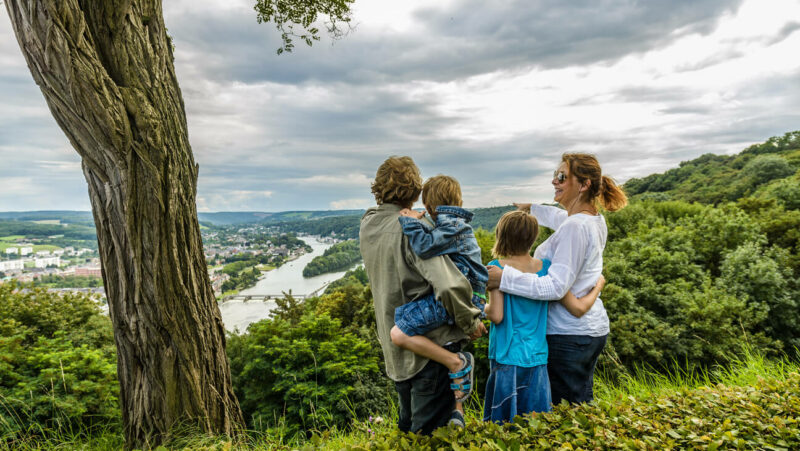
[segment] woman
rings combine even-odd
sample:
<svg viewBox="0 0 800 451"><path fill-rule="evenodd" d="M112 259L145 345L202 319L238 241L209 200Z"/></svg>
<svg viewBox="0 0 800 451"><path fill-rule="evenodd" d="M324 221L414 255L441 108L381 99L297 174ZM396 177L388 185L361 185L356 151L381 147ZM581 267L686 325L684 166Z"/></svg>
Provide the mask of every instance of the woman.
<svg viewBox="0 0 800 451"><path fill-rule="evenodd" d="M506 293L534 299L558 301L570 290L577 298L588 294L601 275L603 264L602 255L607 237L607 228L605 220L598 210L599 205L610 211L620 210L628 203L623 191L608 177L603 175L596 157L587 154L573 153L563 155L561 164L555 172L552 182L555 189L554 200L565 208L526 204L514 204L521 210L530 211L542 225L556 231L535 250L534 257L552 262L547 274L543 276L522 272L510 266L501 269L495 266L489 267L488 289L497 288ZM551 302L548 309L547 340L549 350L548 371L554 405L565 399L571 403L588 402L593 399L593 372L598 357L605 345L609 329L609 321L601 300L591 301L592 297L586 297L590 301L568 308L560 302Z"/></svg>

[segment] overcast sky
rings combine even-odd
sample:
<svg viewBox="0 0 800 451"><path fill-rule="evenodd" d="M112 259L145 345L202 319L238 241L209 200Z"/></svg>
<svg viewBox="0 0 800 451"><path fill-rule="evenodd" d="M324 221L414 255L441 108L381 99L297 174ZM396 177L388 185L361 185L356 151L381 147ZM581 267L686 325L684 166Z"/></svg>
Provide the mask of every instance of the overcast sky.
<svg viewBox="0 0 800 451"><path fill-rule="evenodd" d="M426 177L442 172L459 178L467 207L503 205L515 201L547 201L553 198L549 178L565 150L597 154L605 173L621 181L665 170L704 153L734 153L772 136L800 129L800 0L740 1L706 0L538 0L502 1L456 0L422 1L356 0L353 7L355 30L335 44L326 39L310 48L298 45L293 54L275 55L281 39L272 24L257 24L252 0L167 0L163 14L176 48L175 63L186 105L191 145L200 168L198 211L268 211L364 208L374 204L369 185L377 167L389 155L412 155ZM90 209L79 157L56 124L26 66L5 11L0 7L0 210Z"/></svg>

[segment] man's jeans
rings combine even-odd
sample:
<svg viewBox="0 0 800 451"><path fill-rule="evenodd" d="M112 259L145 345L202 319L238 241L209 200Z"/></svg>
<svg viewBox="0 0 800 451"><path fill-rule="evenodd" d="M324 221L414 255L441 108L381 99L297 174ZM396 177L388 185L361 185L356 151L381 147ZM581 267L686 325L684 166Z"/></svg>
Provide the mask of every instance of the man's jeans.
<svg viewBox="0 0 800 451"><path fill-rule="evenodd" d="M399 413L398 428L404 432L414 432L429 435L437 428L446 425L455 406L455 396L450 387L450 381L447 368L437 362L430 360L423 369L412 378L395 384L399 397ZM449 345L444 347L452 352L460 351L460 345Z"/></svg>
<svg viewBox="0 0 800 451"><path fill-rule="evenodd" d="M595 337L580 335L547 335L548 351L548 363L547 367L552 393L552 403L557 406L563 398L572 403L590 402L593 398L593 375L597 360L605 345L607 336Z"/></svg>

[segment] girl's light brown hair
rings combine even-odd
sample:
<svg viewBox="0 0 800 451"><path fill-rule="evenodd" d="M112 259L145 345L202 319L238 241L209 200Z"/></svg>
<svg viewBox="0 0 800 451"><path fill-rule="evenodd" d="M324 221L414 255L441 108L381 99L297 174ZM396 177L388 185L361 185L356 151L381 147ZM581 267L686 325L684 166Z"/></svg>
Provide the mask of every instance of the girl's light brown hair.
<svg viewBox="0 0 800 451"><path fill-rule="evenodd" d="M526 212L517 210L505 213L498 222L495 231L495 242L492 253L495 258L508 257L529 254L531 249L537 238L539 232L538 222L535 217Z"/></svg>
<svg viewBox="0 0 800 451"><path fill-rule="evenodd" d="M436 207L444 205L457 206L462 206L462 196L459 182L455 178L448 176L439 174L426 180L422 189L422 201L425 206L435 211Z"/></svg>
<svg viewBox="0 0 800 451"><path fill-rule="evenodd" d="M566 153L562 155L562 160L569 168L570 176L574 176L582 184L588 180L590 182L587 192L589 201L594 203L598 202L604 208L609 211L616 211L621 209L627 205L627 197L623 190L610 177L603 175L599 163L594 155L582 153Z"/></svg>
<svg viewBox="0 0 800 451"><path fill-rule="evenodd" d="M418 168L412 159L407 156L392 156L383 162L377 171L375 179L371 186L371 190L378 204L392 203L409 209L419 197L422 187L422 180Z"/></svg>

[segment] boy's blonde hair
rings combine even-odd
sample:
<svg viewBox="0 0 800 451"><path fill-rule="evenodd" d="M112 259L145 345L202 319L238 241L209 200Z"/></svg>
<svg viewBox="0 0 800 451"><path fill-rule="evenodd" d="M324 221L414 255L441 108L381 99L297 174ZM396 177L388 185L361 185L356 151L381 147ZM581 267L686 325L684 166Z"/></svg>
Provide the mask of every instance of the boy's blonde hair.
<svg viewBox="0 0 800 451"><path fill-rule="evenodd" d="M495 231L496 238L492 253L495 258L508 257L526 254L529 254L532 247L538 236L538 222L535 217L526 212L517 210L505 213L498 222Z"/></svg>
<svg viewBox="0 0 800 451"><path fill-rule="evenodd" d="M395 204L409 209L419 197L422 186L422 180L418 168L412 159L407 156L392 156L383 162L377 171L375 179L370 188L378 205L389 203Z"/></svg>
<svg viewBox="0 0 800 451"><path fill-rule="evenodd" d="M462 206L462 196L459 182L455 178L448 176L439 174L426 180L422 188L422 201L425 206L430 208L435 212L436 207L445 205L458 206Z"/></svg>

